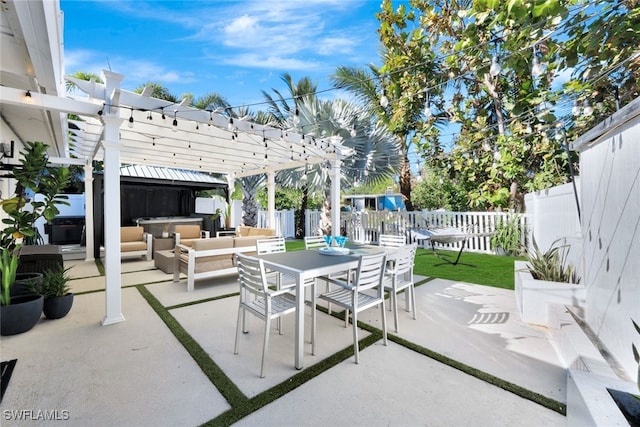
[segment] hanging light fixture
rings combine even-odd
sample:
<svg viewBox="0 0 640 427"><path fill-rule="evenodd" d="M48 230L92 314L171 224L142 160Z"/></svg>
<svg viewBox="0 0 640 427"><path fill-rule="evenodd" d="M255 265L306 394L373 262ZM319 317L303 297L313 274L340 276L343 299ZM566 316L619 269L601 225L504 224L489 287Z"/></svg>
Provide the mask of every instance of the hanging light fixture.
<svg viewBox="0 0 640 427"><path fill-rule="evenodd" d="M32 94L31 94L30 90L27 90L24 96L24 102L29 103L29 104L33 102Z"/></svg>
<svg viewBox="0 0 640 427"><path fill-rule="evenodd" d="M539 61L537 48L534 46L533 52L532 67L532 68L531 72L533 77L537 77L541 75L544 71Z"/></svg>
<svg viewBox="0 0 640 427"><path fill-rule="evenodd" d="M296 105L293 120L294 124L297 125L300 123L300 115L299 110Z"/></svg>
<svg viewBox="0 0 640 427"><path fill-rule="evenodd" d="M174 119L172 124L172 128L173 132L177 132L178 130L177 113L177 111L174 111Z"/></svg>
<svg viewBox="0 0 640 427"><path fill-rule="evenodd" d="M587 99L584 102L583 112L584 116L591 116L593 113L593 109L590 105Z"/></svg>
<svg viewBox="0 0 640 427"><path fill-rule="evenodd" d="M383 87L382 92L382 94L380 100L380 105L384 108L386 108L388 106L389 102L389 100L387 96L386 95L386 91Z"/></svg>
<svg viewBox="0 0 640 427"><path fill-rule="evenodd" d="M493 55L490 68L490 76L495 77L499 75L501 71L501 67L497 55Z"/></svg>
<svg viewBox="0 0 640 427"><path fill-rule="evenodd" d="M575 116L579 116L580 114L580 108L579 104L577 100L574 100L573 102L572 111L572 115Z"/></svg>
<svg viewBox="0 0 640 427"><path fill-rule="evenodd" d="M153 120L152 114L151 111L149 111L147 116L147 120L151 120L149 121Z"/></svg>
<svg viewBox="0 0 640 427"><path fill-rule="evenodd" d="M128 120L128 126L129 128L133 128L134 126L133 109L132 107L131 109L131 114L129 119Z"/></svg>
<svg viewBox="0 0 640 427"><path fill-rule="evenodd" d="M424 114L427 119L431 118L433 115L430 105L430 95L428 91L426 91L426 100L424 110Z"/></svg>
<svg viewBox="0 0 640 427"><path fill-rule="evenodd" d="M350 130L350 136L353 138L355 138L357 134L357 132L356 127L355 122Z"/></svg>
<svg viewBox="0 0 640 427"><path fill-rule="evenodd" d="M228 125L228 129L231 131L233 131L234 127L234 122L232 117L230 117L229 120Z"/></svg>

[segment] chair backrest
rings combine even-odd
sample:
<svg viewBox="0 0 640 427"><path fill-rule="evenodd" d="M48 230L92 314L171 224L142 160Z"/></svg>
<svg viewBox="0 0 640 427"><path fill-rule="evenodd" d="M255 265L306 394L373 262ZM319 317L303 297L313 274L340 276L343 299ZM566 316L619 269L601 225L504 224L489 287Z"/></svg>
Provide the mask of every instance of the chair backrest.
<svg viewBox="0 0 640 427"><path fill-rule="evenodd" d="M143 241L144 231L144 227L134 226L121 226L120 229L120 236L121 242L128 242Z"/></svg>
<svg viewBox="0 0 640 427"><path fill-rule="evenodd" d="M236 254L236 264L239 275L240 295L242 301L246 301L246 296L243 290L259 296L264 296L268 289L263 261L263 260L241 254Z"/></svg>
<svg viewBox="0 0 640 427"><path fill-rule="evenodd" d="M199 225L180 224L174 226L174 232L180 234L180 239L192 239L201 237L201 229Z"/></svg>
<svg viewBox="0 0 640 427"><path fill-rule="evenodd" d="M412 243L412 244L403 246L398 249L398 256L395 261L393 272L396 275L402 275L408 273L412 273L414 265L415 257L417 249L417 243Z"/></svg>
<svg viewBox="0 0 640 427"><path fill-rule="evenodd" d="M273 238L256 240L256 244L257 254L260 255L272 253L286 252L285 239L282 237Z"/></svg>
<svg viewBox="0 0 640 427"><path fill-rule="evenodd" d="M381 234L379 237L379 246L397 247L404 246L406 242L405 236L401 235L389 235Z"/></svg>
<svg viewBox="0 0 640 427"><path fill-rule="evenodd" d="M359 291L365 290L378 287L378 292L382 294L382 282L386 266L386 253L382 252L368 255L362 255L359 261L358 268L356 272L355 285Z"/></svg>
<svg viewBox="0 0 640 427"><path fill-rule="evenodd" d="M305 249L323 248L328 246L324 238L324 236L305 236L304 239Z"/></svg>

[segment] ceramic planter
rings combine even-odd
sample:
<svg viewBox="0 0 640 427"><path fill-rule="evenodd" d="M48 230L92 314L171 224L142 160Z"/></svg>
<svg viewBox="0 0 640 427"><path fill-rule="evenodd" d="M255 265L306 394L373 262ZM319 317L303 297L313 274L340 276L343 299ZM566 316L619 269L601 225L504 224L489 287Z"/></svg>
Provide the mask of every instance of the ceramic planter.
<svg viewBox="0 0 640 427"><path fill-rule="evenodd" d="M35 294L31 291L30 281L35 281L37 290L41 288L43 278L43 274L35 272L30 272L28 273L17 273L16 278L14 282L10 288L10 295L12 298L15 297L29 295Z"/></svg>
<svg viewBox="0 0 640 427"><path fill-rule="evenodd" d="M583 311L586 306L586 291L584 285L553 282L534 279L530 272L526 269L527 263L523 261L515 261L514 265L515 281L515 294L517 307L523 321L528 323L545 326L549 326L548 313L550 304L555 304L572 306L577 307L576 314L583 316Z"/></svg>
<svg viewBox="0 0 640 427"><path fill-rule="evenodd" d="M65 317L69 312L73 304L74 295L71 293L66 294L66 295L58 297L49 297L44 300L43 310L44 314L47 319L59 319Z"/></svg>
<svg viewBox="0 0 640 427"><path fill-rule="evenodd" d="M29 330L34 327L41 317L43 309L44 299L41 295L26 295L22 296L11 297L11 305L0 306L0 334L4 336L20 334Z"/></svg>

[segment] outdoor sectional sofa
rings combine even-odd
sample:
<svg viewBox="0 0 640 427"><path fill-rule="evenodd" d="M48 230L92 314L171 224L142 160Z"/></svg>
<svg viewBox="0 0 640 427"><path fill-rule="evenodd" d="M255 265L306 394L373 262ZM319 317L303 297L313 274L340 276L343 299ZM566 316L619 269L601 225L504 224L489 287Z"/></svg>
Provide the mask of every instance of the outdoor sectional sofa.
<svg viewBox="0 0 640 427"><path fill-rule="evenodd" d="M274 230L265 229L264 234L236 237L223 237L204 239L196 239L191 247L180 244L176 245L174 255L173 282L179 282L181 273L187 274L187 291L193 292L196 280L237 273L235 262L235 254L240 253L251 255L256 255L256 240L271 237L275 234Z"/></svg>

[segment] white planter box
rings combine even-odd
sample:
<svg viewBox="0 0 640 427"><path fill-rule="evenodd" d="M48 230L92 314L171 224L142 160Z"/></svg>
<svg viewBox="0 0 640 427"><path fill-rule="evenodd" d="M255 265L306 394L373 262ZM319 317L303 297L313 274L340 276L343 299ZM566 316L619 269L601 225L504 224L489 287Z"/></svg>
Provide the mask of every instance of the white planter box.
<svg viewBox="0 0 640 427"><path fill-rule="evenodd" d="M573 311L581 317L584 317L584 310L586 306L586 291L584 285L580 285L538 280L534 279L526 268L527 263L523 261L515 261L514 265L515 279L515 291L517 308L524 322L544 326L548 326L548 308L549 304L558 304L576 307Z"/></svg>

